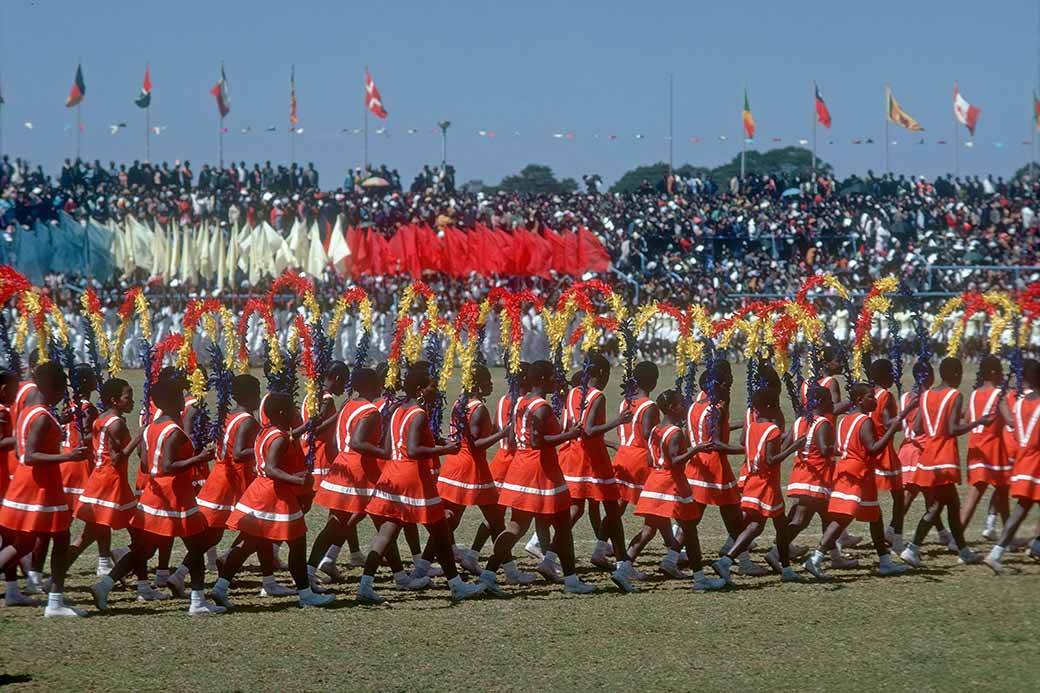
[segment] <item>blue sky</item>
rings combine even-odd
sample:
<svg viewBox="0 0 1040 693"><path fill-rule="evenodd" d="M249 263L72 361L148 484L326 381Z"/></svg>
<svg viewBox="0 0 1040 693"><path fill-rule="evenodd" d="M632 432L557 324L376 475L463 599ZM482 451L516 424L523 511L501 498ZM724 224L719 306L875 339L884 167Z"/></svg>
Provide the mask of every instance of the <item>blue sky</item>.
<svg viewBox="0 0 1040 693"><path fill-rule="evenodd" d="M389 112L389 137L370 134L370 160L397 167L407 182L422 163L440 162L439 119L450 119L448 153L461 181L477 178L491 183L529 163L547 163L561 176L597 172L610 181L632 166L666 160L668 124L667 73L675 72L675 161L718 166L740 151L742 88L746 81L759 134L753 148L763 149L812 137L811 82L817 80L835 121L829 133L819 129L818 153L842 174L884 168L883 88L887 81L904 108L926 128L923 136L891 130L893 170L932 175L954 170L953 82L982 112L973 148L959 147L961 173L1009 175L1030 157L1031 92L1037 79L1037 7L1033 2L829 2L545 3L368 3L233 1L125 2L4 0L0 7L0 74L3 80L3 150L42 163L49 172L75 151L75 112L62 106L81 58L86 80L84 157L121 162L144 157L144 115L133 104L148 60L154 82L152 124L168 128L152 140L153 160L216 161L218 116L209 90L224 59L232 94L225 158L289 162L288 87L290 64L294 64L302 134L296 138L296 160L316 162L326 187L361 160L361 137L339 131L360 126L364 66L369 65ZM112 136L107 126L121 121L130 127ZM850 143L872 137L874 145Z"/></svg>

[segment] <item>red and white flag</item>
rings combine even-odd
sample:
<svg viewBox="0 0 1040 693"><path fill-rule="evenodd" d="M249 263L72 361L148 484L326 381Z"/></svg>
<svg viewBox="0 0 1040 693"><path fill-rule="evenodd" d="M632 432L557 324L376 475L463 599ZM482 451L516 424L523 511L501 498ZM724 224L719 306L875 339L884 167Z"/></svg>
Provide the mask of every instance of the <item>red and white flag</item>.
<svg viewBox="0 0 1040 693"><path fill-rule="evenodd" d="M366 107L372 114L381 119L387 118L388 113L383 106L380 94L371 76L366 69L365 92L365 103Z"/></svg>
<svg viewBox="0 0 1040 693"><path fill-rule="evenodd" d="M954 113L958 121L966 126L972 136L974 134L975 128L981 111L978 107L969 104L959 92L959 89L955 81L954 102Z"/></svg>
<svg viewBox="0 0 1040 693"><path fill-rule="evenodd" d="M230 112L230 103L228 87L223 62L221 68L220 80L214 85L210 92L215 98L221 118L225 117Z"/></svg>

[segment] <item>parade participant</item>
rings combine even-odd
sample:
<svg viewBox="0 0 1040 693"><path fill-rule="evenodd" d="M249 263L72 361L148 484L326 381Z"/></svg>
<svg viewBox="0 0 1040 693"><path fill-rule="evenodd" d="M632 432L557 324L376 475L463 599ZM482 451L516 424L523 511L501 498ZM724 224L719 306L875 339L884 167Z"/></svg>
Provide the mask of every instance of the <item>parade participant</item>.
<svg viewBox="0 0 1040 693"><path fill-rule="evenodd" d="M69 530L72 514L62 483L60 468L61 463L83 460L89 456L89 451L84 445L61 453L62 432L61 426L51 410L63 399L67 383L65 373L57 363L50 361L36 367L32 374L36 392L43 404L22 404L15 426L17 466L0 506L0 523L4 544L0 551L0 570L32 550L39 539L45 538L52 544L51 569L51 583L44 615L48 617L82 616L86 613L64 603L64 588L70 539Z"/></svg>
<svg viewBox="0 0 1040 693"><path fill-rule="evenodd" d="M651 465L647 444L650 431L659 423L661 414L650 395L657 385L660 370L651 361L642 361L633 368L633 375L635 391L631 402L623 400L620 406L619 414L629 409L632 413L632 421L620 424L617 429L619 442L613 465L621 499L622 512L627 504L637 504L644 480L650 475Z"/></svg>
<svg viewBox="0 0 1040 693"><path fill-rule="evenodd" d="M91 438L93 426L98 414L96 407L91 403L90 398L97 386L95 373L89 364L76 364L70 374L75 396L79 401L80 412L78 416L72 411L67 411L64 417L69 420L63 425L64 435L62 450L66 452L81 446L92 448ZM89 459L65 463L61 465L63 484L70 506L74 513L78 506L80 496L94 467Z"/></svg>
<svg viewBox="0 0 1040 693"><path fill-rule="evenodd" d="M1004 384L1003 368L998 358L990 355L983 358L979 365L979 375L980 385L972 393L969 399L969 417L974 419L993 414L997 415L990 424L974 427L969 434L967 458L968 483L971 487L962 509L960 518L962 527L967 528L987 487L992 486L993 490L990 505L991 510L1007 523L1009 512L1009 489L1013 465L1005 443L1004 430L1013 420L1007 399L1001 396Z"/></svg>
<svg viewBox="0 0 1040 693"><path fill-rule="evenodd" d="M890 522L888 526L891 530L890 540L897 553L901 552L905 510L904 505L905 496L903 480L902 465L891 438L888 446L880 452L874 467L878 491L889 490L891 499L892 511ZM881 434L890 428L890 422L898 416L900 409L890 389L895 385L891 360L879 359L871 363L867 372L874 387L874 397L877 405L870 414L876 434Z"/></svg>

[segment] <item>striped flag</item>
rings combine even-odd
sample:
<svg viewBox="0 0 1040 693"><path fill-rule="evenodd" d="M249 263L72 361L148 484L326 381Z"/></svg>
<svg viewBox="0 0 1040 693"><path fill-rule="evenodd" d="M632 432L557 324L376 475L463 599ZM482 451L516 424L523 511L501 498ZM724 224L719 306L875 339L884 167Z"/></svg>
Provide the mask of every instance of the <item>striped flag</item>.
<svg viewBox="0 0 1040 693"><path fill-rule="evenodd" d="M65 104L66 108L74 107L81 103L85 96L86 90L81 65L78 65L73 85Z"/></svg>
<svg viewBox="0 0 1040 693"><path fill-rule="evenodd" d="M135 101L136 105L141 108L148 108L150 105L152 86L150 78L150 72L149 67L146 63L146 68L140 95Z"/></svg>
<svg viewBox="0 0 1040 693"><path fill-rule="evenodd" d="M974 134L975 129L980 113L980 109L972 105L960 94L958 85L955 81L954 100L954 111L956 119L961 123L966 126L972 136Z"/></svg>
<svg viewBox="0 0 1040 693"><path fill-rule="evenodd" d="M745 87L743 111L742 116L744 130L748 139L753 139L755 131L755 123L751 111L748 97L747 88Z"/></svg>
<svg viewBox="0 0 1040 693"><path fill-rule="evenodd" d="M380 94L370 74L366 68L365 83L365 101L366 107L372 114L381 119L387 118L388 113L383 106Z"/></svg>
<svg viewBox="0 0 1040 693"><path fill-rule="evenodd" d="M290 86L290 111L289 120L290 124L294 126L298 123L297 106L294 82L294 65L291 69Z"/></svg>
<svg viewBox="0 0 1040 693"><path fill-rule="evenodd" d="M215 98L221 118L225 117L230 111L230 103L228 85L223 63L222 62L221 67L220 79L212 88L210 92Z"/></svg>
<svg viewBox="0 0 1040 693"><path fill-rule="evenodd" d="M887 117L889 121L911 131L922 131L925 129L917 123L913 118L902 109L892 95L890 88L886 86L886 107Z"/></svg>
<svg viewBox="0 0 1040 693"><path fill-rule="evenodd" d="M817 122L821 124L826 128L829 129L831 125L831 117L828 108L821 95L818 87L814 81L815 103L815 107Z"/></svg>

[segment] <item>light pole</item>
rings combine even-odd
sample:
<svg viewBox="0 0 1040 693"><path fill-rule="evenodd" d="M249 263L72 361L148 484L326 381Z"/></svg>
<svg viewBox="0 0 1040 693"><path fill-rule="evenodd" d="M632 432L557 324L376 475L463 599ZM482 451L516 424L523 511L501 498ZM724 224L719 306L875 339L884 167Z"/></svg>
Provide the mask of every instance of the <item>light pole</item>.
<svg viewBox="0 0 1040 693"><path fill-rule="evenodd" d="M442 135L442 169L446 164L446 133L451 124L450 121L445 120L437 123L437 124L441 131Z"/></svg>

